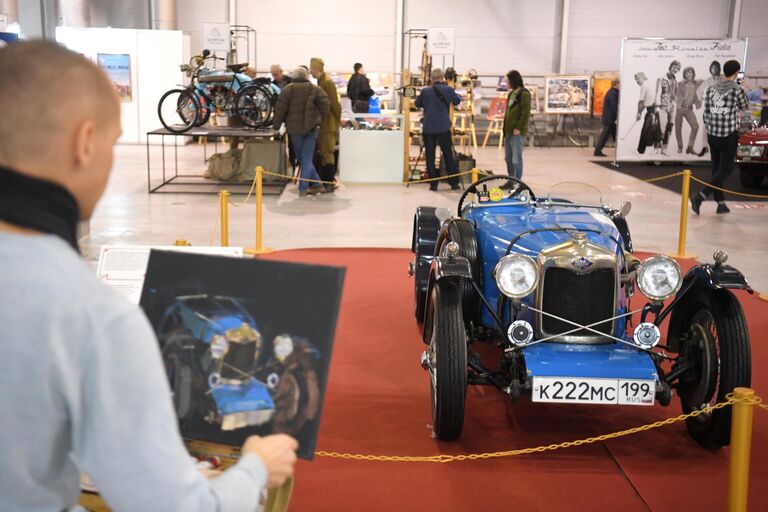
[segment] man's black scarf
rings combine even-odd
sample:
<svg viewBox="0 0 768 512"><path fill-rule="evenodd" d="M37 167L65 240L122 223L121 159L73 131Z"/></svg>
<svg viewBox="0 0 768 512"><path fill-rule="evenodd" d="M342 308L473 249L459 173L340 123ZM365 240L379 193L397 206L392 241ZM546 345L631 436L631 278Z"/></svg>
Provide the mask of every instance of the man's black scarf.
<svg viewBox="0 0 768 512"><path fill-rule="evenodd" d="M0 166L0 220L16 226L58 236L78 251L76 235L77 225L79 218L79 208L74 197L66 189L52 182L24 175L7 168Z"/></svg>

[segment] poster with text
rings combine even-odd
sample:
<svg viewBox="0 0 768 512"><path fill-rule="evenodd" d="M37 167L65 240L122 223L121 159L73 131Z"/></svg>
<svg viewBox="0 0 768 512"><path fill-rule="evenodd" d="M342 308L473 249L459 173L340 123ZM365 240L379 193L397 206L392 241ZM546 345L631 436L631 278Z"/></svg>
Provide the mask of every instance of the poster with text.
<svg viewBox="0 0 768 512"><path fill-rule="evenodd" d="M229 445L240 446L248 436L286 433L299 441L298 457L312 459L315 449L341 297L344 268L151 250L140 303L157 335L182 435L187 438Z"/></svg>
<svg viewBox="0 0 768 512"><path fill-rule="evenodd" d="M619 116L617 130L617 161L685 161L709 159L706 132L703 121L704 99L707 88L723 79L722 66L727 60L738 60L744 70L747 41L738 39L726 40L709 39L689 40L627 39L623 41Z"/></svg>
<svg viewBox="0 0 768 512"><path fill-rule="evenodd" d="M130 55L126 54L100 54L97 55L97 63L106 73L113 84L121 101L128 102L132 101L131 73L130 64Z"/></svg>

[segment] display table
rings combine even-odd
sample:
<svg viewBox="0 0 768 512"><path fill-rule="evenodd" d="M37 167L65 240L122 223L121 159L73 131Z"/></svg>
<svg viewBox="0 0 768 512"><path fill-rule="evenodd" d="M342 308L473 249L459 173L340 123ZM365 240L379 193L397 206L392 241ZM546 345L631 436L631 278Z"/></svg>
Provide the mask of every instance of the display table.
<svg viewBox="0 0 768 512"><path fill-rule="evenodd" d="M248 164L253 166L260 165L267 171L288 176L287 170L284 137L280 137L279 132L271 128L258 130L225 127L204 126L182 133L174 133L164 128L147 132L147 166L148 192L205 193L217 193L223 189L235 194L244 194L250 190L252 183L251 179L246 180L218 181L205 178L204 175L209 157L206 143L209 138L214 138L214 153L218 152L219 140L223 137L240 139L244 143L258 142L258 152L250 151L251 156L248 160ZM195 164L195 170L180 170L179 146L190 140L190 137L200 137L207 141L202 147L202 158L195 158L201 165ZM266 195L279 195L288 181L276 177L264 176L263 192ZM166 144L166 137L172 138L172 144ZM189 158L185 164L190 167ZM156 144L159 136L161 144Z"/></svg>
<svg viewBox="0 0 768 512"><path fill-rule="evenodd" d="M345 114L342 119L342 128L340 132L339 153L339 177L343 183L401 183L403 179L403 159L404 149L403 116L399 114Z"/></svg>

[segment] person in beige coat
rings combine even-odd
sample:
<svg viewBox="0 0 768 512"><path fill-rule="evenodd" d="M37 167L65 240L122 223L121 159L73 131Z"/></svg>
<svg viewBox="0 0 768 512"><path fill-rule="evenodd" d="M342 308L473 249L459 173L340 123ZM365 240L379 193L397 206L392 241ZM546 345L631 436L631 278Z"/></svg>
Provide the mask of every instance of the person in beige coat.
<svg viewBox="0 0 768 512"><path fill-rule="evenodd" d="M324 71L324 61L319 58L311 58L310 63L310 72L318 81L318 85L326 94L330 103L330 115L324 118L320 128L317 142L321 165L319 173L323 181L329 182L334 181L336 171L335 150L341 117L341 107L338 96L336 86ZM332 192L335 186L326 183L327 192Z"/></svg>
<svg viewBox="0 0 768 512"><path fill-rule="evenodd" d="M299 183L299 196L327 191L320 183L303 181L307 179L319 181L321 179L313 163L313 156L320 129L324 119L329 117L330 107L329 98L321 88L309 82L306 69L299 67L293 72L293 82L285 86L278 99L272 126L279 127L284 123L295 153L299 159L302 179Z"/></svg>

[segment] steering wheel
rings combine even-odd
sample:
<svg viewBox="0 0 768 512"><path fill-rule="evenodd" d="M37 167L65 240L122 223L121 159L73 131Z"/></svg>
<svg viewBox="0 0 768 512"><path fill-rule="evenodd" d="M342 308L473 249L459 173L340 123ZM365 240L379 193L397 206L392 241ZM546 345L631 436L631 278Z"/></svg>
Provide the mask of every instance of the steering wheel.
<svg viewBox="0 0 768 512"><path fill-rule="evenodd" d="M527 184L520 180L509 176L497 175L493 175L489 176L486 176L473 183L465 189L459 200L458 205L457 213L460 217L466 197L471 193L477 193L477 186L486 182L493 180L505 180L512 183L514 185L507 197L509 199L517 196L526 191L529 193L532 200L536 202L536 197L532 189Z"/></svg>

